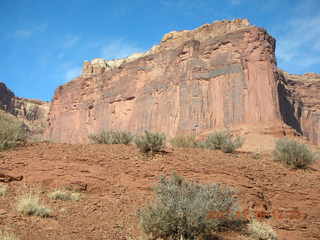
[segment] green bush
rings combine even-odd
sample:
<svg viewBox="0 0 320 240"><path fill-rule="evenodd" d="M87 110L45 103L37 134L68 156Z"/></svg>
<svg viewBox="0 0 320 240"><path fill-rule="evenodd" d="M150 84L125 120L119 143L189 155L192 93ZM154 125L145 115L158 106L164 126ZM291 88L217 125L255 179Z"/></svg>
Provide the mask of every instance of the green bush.
<svg viewBox="0 0 320 240"><path fill-rule="evenodd" d="M89 135L89 139L95 143L100 144L126 144L126 145L131 143L133 139L133 135L132 134L128 132L118 131L106 131L104 130L101 132L102 133Z"/></svg>
<svg viewBox="0 0 320 240"><path fill-rule="evenodd" d="M273 152L273 156L275 161L277 161L281 162L286 165L293 168L305 168L307 167L314 162L317 158L317 154L309 150L308 146L304 144L299 143L293 140L291 140L284 138L284 139L277 140L275 149Z"/></svg>
<svg viewBox="0 0 320 240"><path fill-rule="evenodd" d="M211 149L219 149L226 153L232 153L243 145L244 139L240 137L233 137L231 133L227 131L219 131L209 135L205 141L201 143L200 147Z"/></svg>
<svg viewBox="0 0 320 240"><path fill-rule="evenodd" d="M173 138L172 138L170 142L172 146L180 148L193 148L198 147L198 144L196 140L195 136L177 136Z"/></svg>
<svg viewBox="0 0 320 240"><path fill-rule="evenodd" d="M165 146L166 138L164 134L160 133L154 133L147 131L145 131L144 135L141 136L137 136L135 139L135 143L139 150L144 153L149 153L154 154L152 153L160 152Z"/></svg>
<svg viewBox="0 0 320 240"><path fill-rule="evenodd" d="M218 231L222 225L229 225L225 223L233 221L237 210L234 192L230 189L220 184L214 184L204 185L186 181L181 177L174 175L168 179L162 177L158 185L155 189L156 195L156 199L151 205L141 209L138 211L141 227L146 234L154 239L196 239L197 237L209 235L213 231ZM212 213L219 214L212 217Z"/></svg>
<svg viewBox="0 0 320 240"><path fill-rule="evenodd" d="M25 124L15 119L7 116L4 113L0 112L0 150L5 150L22 144L26 142L27 136L27 128Z"/></svg>

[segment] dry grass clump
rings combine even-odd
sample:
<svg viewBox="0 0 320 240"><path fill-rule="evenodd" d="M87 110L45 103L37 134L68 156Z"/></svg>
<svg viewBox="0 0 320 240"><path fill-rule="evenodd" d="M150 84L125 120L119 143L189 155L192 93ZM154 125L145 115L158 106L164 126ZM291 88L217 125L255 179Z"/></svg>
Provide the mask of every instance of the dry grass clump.
<svg viewBox="0 0 320 240"><path fill-rule="evenodd" d="M12 117L7 116L6 114L0 111L0 151L8 149L22 144L26 142L27 136L27 127L21 122Z"/></svg>
<svg viewBox="0 0 320 240"><path fill-rule="evenodd" d="M1 231L0 229L0 240L18 240L18 238L12 233L7 232L5 231Z"/></svg>
<svg viewBox="0 0 320 240"><path fill-rule="evenodd" d="M35 193L34 191L30 190L27 192L19 197L17 204L17 211L27 216L33 216L48 217L50 216L52 211L51 209L46 207L42 204L41 205L39 193Z"/></svg>
<svg viewBox="0 0 320 240"><path fill-rule="evenodd" d="M143 153L149 153L153 154L159 152L161 152L165 146L166 142L166 138L164 134L160 133L155 133L147 131L145 131L144 135L138 136L135 139L135 143L139 150Z"/></svg>
<svg viewBox="0 0 320 240"><path fill-rule="evenodd" d="M2 184L0 184L0 196L5 196L7 192L7 188L8 189L6 185Z"/></svg>
<svg viewBox="0 0 320 240"><path fill-rule="evenodd" d="M237 208L236 200L233 191L227 187L220 184L214 184L204 185L186 181L181 177L174 175L170 179L162 177L158 185L155 189L156 199L152 204L138 211L141 226L144 232L152 239L196 239L199 237L207 236L225 226L231 226L235 216Z"/></svg>
<svg viewBox="0 0 320 240"><path fill-rule="evenodd" d="M254 219L248 225L248 232L252 238L259 240L278 240L277 235L270 225L266 224L267 223L262 223Z"/></svg>
<svg viewBox="0 0 320 240"><path fill-rule="evenodd" d="M101 144L124 144L126 145L131 143L134 137L131 133L122 131L107 131L103 130L101 133L97 134L93 134L89 135L89 139L94 143Z"/></svg>
<svg viewBox="0 0 320 240"><path fill-rule="evenodd" d="M273 153L274 160L282 163L292 168L306 168L311 164L318 158L317 154L313 152L309 149L307 145L291 140L284 138L284 139L277 140L275 149Z"/></svg>
<svg viewBox="0 0 320 240"><path fill-rule="evenodd" d="M58 189L48 194L48 196L50 199L57 200L70 201L68 200L75 201L79 201L81 197L81 194L79 193L67 191L62 190Z"/></svg>

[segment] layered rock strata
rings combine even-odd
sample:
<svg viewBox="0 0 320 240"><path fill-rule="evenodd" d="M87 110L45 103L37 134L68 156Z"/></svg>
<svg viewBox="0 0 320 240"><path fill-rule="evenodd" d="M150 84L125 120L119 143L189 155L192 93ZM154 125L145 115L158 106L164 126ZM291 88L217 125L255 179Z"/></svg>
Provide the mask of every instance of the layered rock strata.
<svg viewBox="0 0 320 240"><path fill-rule="evenodd" d="M172 32L164 36L160 44L147 52L127 59L108 61L100 59L85 63L82 75L57 89L50 109L47 136L55 141L76 143L88 141L88 134L99 132L103 129L117 129L140 133L146 130L164 132L169 138L178 134L200 134L218 128L232 127L245 124L250 126L281 130L282 122L277 91L278 86L276 62L274 53L275 47L275 40L263 29L250 25L247 20L235 20L218 22L204 25L191 31Z"/></svg>

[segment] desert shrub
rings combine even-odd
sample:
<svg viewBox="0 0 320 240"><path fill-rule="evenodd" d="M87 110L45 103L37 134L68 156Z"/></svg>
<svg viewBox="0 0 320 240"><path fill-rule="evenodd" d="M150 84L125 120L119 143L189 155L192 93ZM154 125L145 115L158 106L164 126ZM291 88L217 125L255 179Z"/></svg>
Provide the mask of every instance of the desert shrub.
<svg viewBox="0 0 320 240"><path fill-rule="evenodd" d="M17 210L24 215L31 216L31 215L36 216L45 217L49 217L51 213L51 209L46 207L40 203L40 198L38 193L34 193L34 192L30 190L24 194L18 199L17 206Z"/></svg>
<svg viewBox="0 0 320 240"><path fill-rule="evenodd" d="M254 219L248 224L248 231L249 235L255 239L260 240L278 240L277 235L274 231L271 226L265 223L262 223Z"/></svg>
<svg viewBox="0 0 320 240"><path fill-rule="evenodd" d="M299 143L293 140L291 140L284 138L284 139L277 140L275 149L273 152L273 156L275 161L279 161L288 166L294 168L305 168L314 162L317 158L317 154L311 151L307 146L307 145Z"/></svg>
<svg viewBox="0 0 320 240"><path fill-rule="evenodd" d="M5 196L7 192L7 186L3 184L0 184L0 196Z"/></svg>
<svg viewBox="0 0 320 240"><path fill-rule="evenodd" d="M18 145L25 143L27 136L27 127L21 122L15 119L11 118L7 116L3 113L0 113L0 150L5 150Z"/></svg>
<svg viewBox="0 0 320 240"><path fill-rule="evenodd" d="M198 147L198 144L195 138L195 136L177 136L173 138L172 138L170 142L172 146L180 148L193 148Z"/></svg>
<svg viewBox="0 0 320 240"><path fill-rule="evenodd" d="M153 154L154 153L159 152L165 147L165 143L166 139L165 135L161 133L155 133L147 131L145 131L144 135L138 136L135 139L135 143L139 150L144 153L149 153Z"/></svg>
<svg viewBox="0 0 320 240"><path fill-rule="evenodd" d="M18 238L12 233L7 232L5 231L1 231L0 229L0 240L18 240Z"/></svg>
<svg viewBox="0 0 320 240"><path fill-rule="evenodd" d="M128 132L118 131L106 131L104 130L101 132L102 133L89 135L89 139L95 143L102 144L126 144L126 145L131 143L133 139L133 135L132 134Z"/></svg>
<svg viewBox="0 0 320 240"><path fill-rule="evenodd" d="M76 201L80 200L81 195L79 194L81 193L72 192L58 189L48 194L48 196L50 199L57 200L69 201L68 200Z"/></svg>
<svg viewBox="0 0 320 240"><path fill-rule="evenodd" d="M234 151L242 146L244 141L243 138L239 137L233 137L231 133L227 131L217 131L207 136L207 138L200 146L204 148L213 149L219 149L226 153L233 153Z"/></svg>
<svg viewBox="0 0 320 240"><path fill-rule="evenodd" d="M212 184L204 185L186 181L181 177L174 175L170 178L162 177L158 185L155 189L156 199L151 205L139 210L138 214L143 231L149 236L155 239L159 238L164 239L195 239L200 236L208 235L213 231L218 231L220 226L224 225L234 218L237 208L236 201L233 191L227 187L220 184ZM212 216L212 213L217 214Z"/></svg>

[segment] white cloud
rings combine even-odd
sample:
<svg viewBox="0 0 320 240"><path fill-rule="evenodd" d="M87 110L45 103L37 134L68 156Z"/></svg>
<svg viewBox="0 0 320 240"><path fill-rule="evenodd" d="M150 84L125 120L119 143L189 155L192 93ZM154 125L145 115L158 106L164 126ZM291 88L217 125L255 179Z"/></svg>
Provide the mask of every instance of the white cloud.
<svg viewBox="0 0 320 240"><path fill-rule="evenodd" d="M63 47L66 48L70 48L76 45L76 43L81 39L77 36L73 35L70 35L66 37L63 43Z"/></svg>
<svg viewBox="0 0 320 240"><path fill-rule="evenodd" d="M113 59L122 58L126 57L134 53L141 52L145 51L131 43L127 42L122 39L118 39L118 40L109 41L101 47L101 57L109 60Z"/></svg>
<svg viewBox="0 0 320 240"><path fill-rule="evenodd" d="M73 67L69 69L68 69L65 74L65 76L64 76L66 81L69 81L75 78L76 77L80 76L82 68L80 67Z"/></svg>

